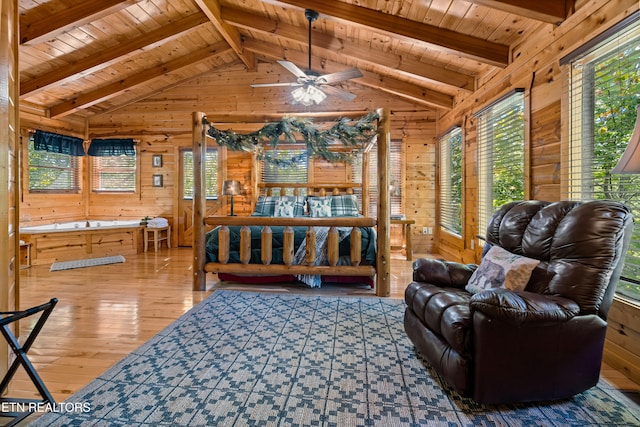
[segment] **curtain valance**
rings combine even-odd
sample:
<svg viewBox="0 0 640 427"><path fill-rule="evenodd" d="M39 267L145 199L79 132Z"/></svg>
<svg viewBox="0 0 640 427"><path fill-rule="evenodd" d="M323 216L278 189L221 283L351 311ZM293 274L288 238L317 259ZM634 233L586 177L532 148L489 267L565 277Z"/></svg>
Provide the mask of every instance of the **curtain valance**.
<svg viewBox="0 0 640 427"><path fill-rule="evenodd" d="M85 154L83 143L83 139L44 131L43 131L37 129L34 135L34 150L65 154L75 156L84 156Z"/></svg>
<svg viewBox="0 0 640 427"><path fill-rule="evenodd" d="M88 151L88 155L101 157L114 156L135 156L136 153L133 139L92 139Z"/></svg>

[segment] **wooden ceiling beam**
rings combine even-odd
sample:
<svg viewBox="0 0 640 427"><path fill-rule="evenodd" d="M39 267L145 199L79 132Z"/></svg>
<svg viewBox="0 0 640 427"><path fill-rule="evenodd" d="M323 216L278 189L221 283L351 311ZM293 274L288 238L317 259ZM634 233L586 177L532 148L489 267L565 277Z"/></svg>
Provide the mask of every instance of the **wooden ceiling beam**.
<svg viewBox="0 0 640 427"><path fill-rule="evenodd" d="M207 17L213 24L217 30L227 42L249 70L255 69L255 58L252 52L247 52L243 49L241 36L236 28L223 22L220 11L220 5L218 0L195 0L195 2Z"/></svg>
<svg viewBox="0 0 640 427"><path fill-rule="evenodd" d="M306 9L312 9L326 16L337 18L379 32L413 42L423 42L457 55L484 63L500 67L506 67L509 63L510 47L443 28L403 18L371 9L335 0L325 0L321 2L314 0L262 0L269 3L282 3Z"/></svg>
<svg viewBox="0 0 640 427"><path fill-rule="evenodd" d="M370 72L362 71L364 77L348 80L351 82L389 93L411 102L415 104L449 110L453 108L453 97L449 95L427 88ZM270 59L286 59L296 64L303 69L307 67L308 57L306 53L289 49L285 50L278 46L253 40L245 40L245 48L253 51ZM342 64L337 64L324 58L314 57L314 70L324 73L336 72L345 68ZM295 76L291 75L291 81L295 81Z"/></svg>
<svg viewBox="0 0 640 427"><path fill-rule="evenodd" d="M46 20L32 18L28 12L20 15L20 40L21 44L37 44L53 38L74 28L90 23L103 17L112 14L133 4L137 3L138 0L101 0L96 2L92 1L81 1L59 13L50 14Z"/></svg>
<svg viewBox="0 0 640 427"><path fill-rule="evenodd" d="M148 48L165 41L182 33L209 22L208 18L201 14L193 14L173 23L167 28L160 28L136 38L119 43L113 47L88 56L80 61L74 62L27 81L21 82L20 87L21 97L28 97L41 92L53 85L60 85L79 75L85 75L108 66L132 53L144 48Z"/></svg>
<svg viewBox="0 0 640 427"><path fill-rule="evenodd" d="M469 2L515 14L529 18L557 25L566 19L573 10L575 5L575 0L476 0L468 0Z"/></svg>
<svg viewBox="0 0 640 427"><path fill-rule="evenodd" d="M323 33L315 33L312 39L314 48L319 48L325 53L330 52L351 58L361 62L389 69L390 74L400 72L406 75L435 82L471 92L475 90L475 77L470 75L461 73L441 67L424 63L406 56L398 55L360 46L355 43L329 36ZM222 7L222 19L231 25L265 34L269 34L306 45L308 44L307 29L265 18L234 8Z"/></svg>
<svg viewBox="0 0 640 427"><path fill-rule="evenodd" d="M221 42L195 52L191 52L181 57L155 67L144 70L135 74L89 92L81 94L71 99L58 104L50 108L50 117L54 118L58 118L72 113L118 95L123 92L136 86L147 83L151 80L211 58L226 54L232 51L231 47L225 42Z"/></svg>

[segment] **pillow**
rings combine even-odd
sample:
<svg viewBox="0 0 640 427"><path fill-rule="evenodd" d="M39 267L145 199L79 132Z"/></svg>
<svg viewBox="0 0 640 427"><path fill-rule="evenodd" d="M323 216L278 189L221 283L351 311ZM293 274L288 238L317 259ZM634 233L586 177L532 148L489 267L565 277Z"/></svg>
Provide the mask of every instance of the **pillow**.
<svg viewBox="0 0 640 427"><path fill-rule="evenodd" d="M331 197L332 202L331 209L331 213L333 217L345 217L360 216L357 200L355 195L340 195Z"/></svg>
<svg viewBox="0 0 640 427"><path fill-rule="evenodd" d="M304 216L304 197L300 196L259 196L256 205L254 209L253 216L274 216L275 209L277 201L290 201L294 203L294 212L293 216Z"/></svg>
<svg viewBox="0 0 640 427"><path fill-rule="evenodd" d="M317 197L309 197L308 200L309 212L311 217L332 217L331 202L331 198Z"/></svg>
<svg viewBox="0 0 640 427"><path fill-rule="evenodd" d="M287 200L276 200L275 203L274 213L273 217L294 217L295 202Z"/></svg>
<svg viewBox="0 0 640 427"><path fill-rule="evenodd" d="M512 290L524 290L534 269L540 261L511 253L498 246L492 246L490 250L484 256L479 267L475 270L465 288L469 292L473 294L489 289L500 288L504 288Z"/></svg>

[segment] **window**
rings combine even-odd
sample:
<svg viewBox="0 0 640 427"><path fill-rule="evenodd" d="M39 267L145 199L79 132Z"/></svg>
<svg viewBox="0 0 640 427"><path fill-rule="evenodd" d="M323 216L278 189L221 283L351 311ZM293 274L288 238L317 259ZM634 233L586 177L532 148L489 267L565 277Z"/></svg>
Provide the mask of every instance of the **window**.
<svg viewBox="0 0 640 427"><path fill-rule="evenodd" d="M569 64L570 89L569 94L570 146L564 172L567 179L567 198L578 200L609 199L622 201L629 206L636 218L640 218L640 175L620 175L610 173L624 151L632 134L637 115L636 107L640 102L640 15L636 14L608 32L585 48L563 60L562 64ZM622 280L616 289L619 294L640 302L640 229L636 224L622 274Z"/></svg>
<svg viewBox="0 0 640 427"><path fill-rule="evenodd" d="M499 100L477 113L478 151L478 230L480 237L484 236L491 215L502 205L511 201L524 199L524 96L522 90L518 90Z"/></svg>
<svg viewBox="0 0 640 427"><path fill-rule="evenodd" d="M113 156L91 157L92 161L92 190L95 192L128 192L133 193L136 189L136 156L121 155L119 156Z"/></svg>
<svg viewBox="0 0 640 427"><path fill-rule="evenodd" d="M308 156L306 148L297 149L279 149L265 150L265 159L262 164L262 183L308 183ZM299 195L306 195L306 189L299 189Z"/></svg>
<svg viewBox="0 0 640 427"><path fill-rule="evenodd" d="M206 199L218 199L218 151L214 149L210 149L206 151L205 160L205 177ZM193 151L183 151L183 199L192 199L194 194L194 186Z"/></svg>
<svg viewBox="0 0 640 427"><path fill-rule="evenodd" d="M59 193L72 192L76 193L80 191L79 177L80 175L80 162L78 157L74 155L57 152L53 152L42 150L36 150L34 146L34 138L30 136L28 147L28 183L30 192L38 192Z"/></svg>
<svg viewBox="0 0 640 427"><path fill-rule="evenodd" d="M393 216L398 216L403 214L402 195L403 182L402 173L402 140L391 140L389 150L389 162L390 168L389 172L390 194L390 214ZM369 214L374 217L377 215L378 193L378 172L377 141L369 151ZM358 155L354 160L352 167L354 182L362 183L362 167L363 155ZM360 203L362 203L362 194L360 190L355 193Z"/></svg>
<svg viewBox="0 0 640 427"><path fill-rule="evenodd" d="M462 164L462 131L460 127L455 127L443 135L439 140L440 146L440 222L442 229L459 236L462 236L462 175L463 171Z"/></svg>

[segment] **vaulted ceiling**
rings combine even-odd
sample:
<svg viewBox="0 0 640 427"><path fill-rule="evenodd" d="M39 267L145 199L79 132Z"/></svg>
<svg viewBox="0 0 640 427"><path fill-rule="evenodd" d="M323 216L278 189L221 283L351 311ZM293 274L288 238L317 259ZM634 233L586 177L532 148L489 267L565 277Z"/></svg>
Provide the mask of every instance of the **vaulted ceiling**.
<svg viewBox="0 0 640 427"><path fill-rule="evenodd" d="M75 115L85 117L106 113L180 85L206 73L240 65L246 70L255 70L258 63L286 59L306 70L308 59L308 24L303 10L310 8L319 12L319 19L313 22L312 69L323 74L356 67L364 74L348 83L386 92L427 108L451 109L457 94L473 91L483 81L512 61L512 53L529 35L545 26L551 29L570 15L579 0L346 0L95 0L20 0L20 91L23 108L37 109L54 118ZM255 73L247 73L247 87L253 83L271 83L268 74L256 82Z"/></svg>

